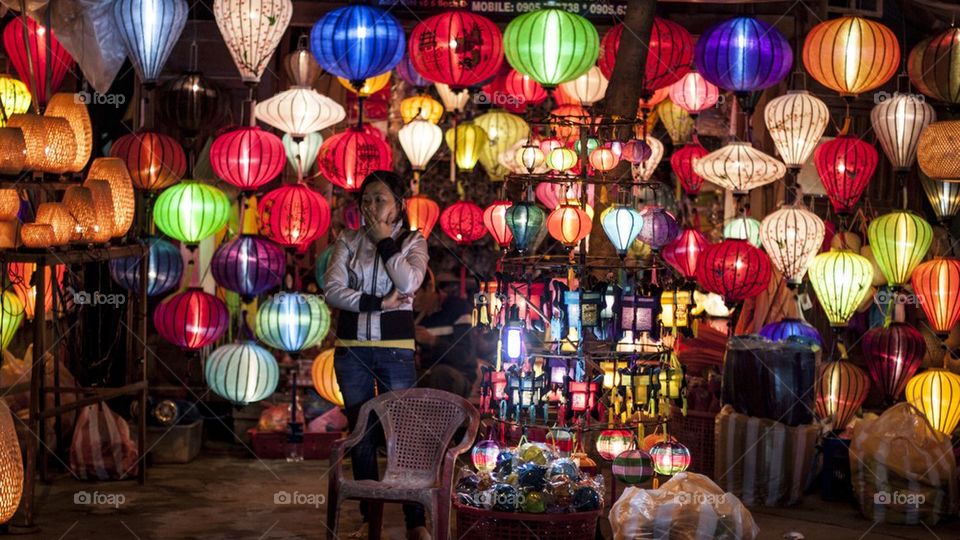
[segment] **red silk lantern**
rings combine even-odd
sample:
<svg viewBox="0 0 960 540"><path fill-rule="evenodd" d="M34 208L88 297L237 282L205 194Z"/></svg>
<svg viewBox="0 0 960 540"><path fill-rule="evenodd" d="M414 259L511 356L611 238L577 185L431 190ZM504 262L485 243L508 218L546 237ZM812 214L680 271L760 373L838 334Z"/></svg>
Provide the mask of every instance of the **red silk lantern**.
<svg viewBox="0 0 960 540"><path fill-rule="evenodd" d="M590 116L588 111L578 104L573 105L563 105L554 109L550 112L551 120L551 126L557 138L567 144L571 144L580 138L580 126L584 126L590 123Z"/></svg>
<svg viewBox="0 0 960 540"><path fill-rule="evenodd" d="M939 334L947 336L960 320L960 259L952 258L938 258L918 265L913 272L911 281L916 295L934 331Z"/></svg>
<svg viewBox="0 0 960 540"><path fill-rule="evenodd" d="M425 196L418 194L408 198L405 202L406 212L411 231L420 231L425 238L428 238L439 218L440 212L439 206L437 203Z"/></svg>
<svg viewBox="0 0 960 540"><path fill-rule="evenodd" d="M179 181L186 171L186 156L180 144L173 138L162 134L151 132L141 132L122 136L113 143L110 150L110 155L124 160L129 171L134 188L149 191L155 191L163 189Z"/></svg>
<svg viewBox="0 0 960 540"><path fill-rule="evenodd" d="M564 203L550 213L547 219L548 233L554 238L568 247L573 247L590 234L592 227L592 220L588 213L578 205Z"/></svg>
<svg viewBox="0 0 960 540"><path fill-rule="evenodd" d="M869 380L863 370L848 361L840 360L825 363L821 368L817 383L816 412L821 419L833 418L833 429L838 432L842 431L853 417L864 401L869 390Z"/></svg>
<svg viewBox="0 0 960 540"><path fill-rule="evenodd" d="M36 269L36 265L32 263L10 262L7 270L8 278L14 292L23 304L26 318L30 320L34 318L36 303L36 287L33 283L33 275ZM49 315L53 307L53 285L49 266L44 266L45 279L44 312ZM62 289L66 266L57 263L55 273L58 284Z"/></svg>
<svg viewBox="0 0 960 540"><path fill-rule="evenodd" d="M286 155L282 140L275 135L256 127L242 127L223 134L216 138L210 148L210 161L214 173L224 181L245 191L251 192L266 184L281 174L285 165Z"/></svg>
<svg viewBox="0 0 960 540"><path fill-rule="evenodd" d="M182 292L175 294L157 306L154 313L154 324L161 337L173 344L187 350L197 350L213 343L223 335L229 325L229 312L223 301L199 288L190 288Z"/></svg>
<svg viewBox="0 0 960 540"><path fill-rule="evenodd" d="M680 235L672 242L662 248L661 253L664 259L686 279L695 279L698 260L709 244L707 238L698 230L691 228L684 228Z"/></svg>
<svg viewBox="0 0 960 540"><path fill-rule="evenodd" d="M560 86L558 86L550 91L553 98L554 104L558 106L571 105L580 105L579 101L565 92Z"/></svg>
<svg viewBox="0 0 960 540"><path fill-rule="evenodd" d="M302 251L312 242L326 232L331 220L330 208L325 198L301 182L282 186L266 194L258 204L261 232L265 236L286 247L293 247Z"/></svg>
<svg viewBox="0 0 960 540"><path fill-rule="evenodd" d="M484 223L484 211L474 203L466 201L458 201L444 210L440 217L440 225L442 230L459 245L467 245L482 238L487 233Z"/></svg>
<svg viewBox="0 0 960 540"><path fill-rule="evenodd" d="M41 106L45 106L50 98L59 88L67 71L73 67L74 61L70 54L59 42L52 30L47 37L47 28L31 18L27 17L25 40L23 17L17 15L4 27L3 38L5 49L20 78L27 86L33 97ZM50 86L47 86L47 75L48 65L51 69ZM48 50L47 41L49 36L50 45Z"/></svg>
<svg viewBox="0 0 960 540"><path fill-rule="evenodd" d="M874 146L855 137L847 136L840 136L818 146L814 153L815 166L834 209L839 214L848 214L859 200L875 170L879 159L878 154Z"/></svg>
<svg viewBox="0 0 960 540"><path fill-rule="evenodd" d="M410 35L408 53L412 64L418 73L431 81L446 84L456 91L475 85L495 75L503 61L503 40L502 33L494 22L487 18L464 10L455 10L429 17L416 25Z"/></svg>
<svg viewBox="0 0 960 540"><path fill-rule="evenodd" d="M493 203L484 211L483 216L484 225L496 242L500 248L505 249L509 246L513 239L513 235L506 222L506 211L514 204L510 201L504 200L498 200Z"/></svg>
<svg viewBox="0 0 960 540"><path fill-rule="evenodd" d="M767 286L772 272L772 264L767 254L755 247L746 240L738 239L728 239L721 242L707 246L698 260L696 276L698 282L706 290L723 296L728 305L759 295Z"/></svg>
<svg viewBox="0 0 960 540"><path fill-rule="evenodd" d="M675 22L656 17L651 32L650 41L645 45L649 48L645 67L643 85L644 90L653 91L673 84L687 73L694 56L694 40L687 30ZM624 27L621 22L607 30L601 41L598 65L608 80L612 75Z"/></svg>
<svg viewBox="0 0 960 540"><path fill-rule="evenodd" d="M902 394L907 382L915 373L920 366L926 351L926 343L920 332L911 326L900 322L892 322L890 326L870 329L863 335L862 342L863 353L870 377L888 402L895 402Z"/></svg>
<svg viewBox="0 0 960 540"><path fill-rule="evenodd" d="M671 155L670 163L685 193L691 197L698 195L705 179L694 172L694 166L698 160L705 156L709 153L699 142L696 141L686 144Z"/></svg>
<svg viewBox="0 0 960 540"><path fill-rule="evenodd" d="M364 178L374 170L392 170L392 151L380 133L366 127L362 129L351 128L341 133L333 135L322 143L318 156L318 169L332 183L348 191L355 191L359 189Z"/></svg>
<svg viewBox="0 0 960 540"><path fill-rule="evenodd" d="M522 105L536 105L544 101L548 95L546 91L540 83L526 75L522 74L512 68L505 78L503 90L508 94L516 99Z"/></svg>

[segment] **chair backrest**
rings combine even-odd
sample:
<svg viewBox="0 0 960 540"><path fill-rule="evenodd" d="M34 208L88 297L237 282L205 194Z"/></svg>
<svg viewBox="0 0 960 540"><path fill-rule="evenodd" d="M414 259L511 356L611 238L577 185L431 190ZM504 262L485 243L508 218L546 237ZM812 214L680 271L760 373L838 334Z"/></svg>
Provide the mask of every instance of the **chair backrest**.
<svg viewBox="0 0 960 540"><path fill-rule="evenodd" d="M387 466L383 481L403 482L410 481L436 483L443 462L443 458L457 429L475 418L479 421L479 411L465 399L452 393L434 389L415 388L394 391L382 394L371 401L370 405L380 419L387 443Z"/></svg>

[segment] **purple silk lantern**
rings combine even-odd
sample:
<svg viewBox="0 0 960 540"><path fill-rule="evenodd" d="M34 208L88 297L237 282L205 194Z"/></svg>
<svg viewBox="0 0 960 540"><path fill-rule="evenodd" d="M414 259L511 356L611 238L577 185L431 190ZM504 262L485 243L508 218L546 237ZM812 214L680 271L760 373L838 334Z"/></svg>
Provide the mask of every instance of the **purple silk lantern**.
<svg viewBox="0 0 960 540"><path fill-rule="evenodd" d="M237 292L245 301L249 301L254 297L280 285L285 271L285 255L283 249L275 243L261 236L248 234L242 234L218 248L213 257L211 270L214 278L219 285L229 290Z"/></svg>
<svg viewBox="0 0 960 540"><path fill-rule="evenodd" d="M790 318L786 318L780 321L767 324L760 331L761 336L771 341L778 342L785 341L792 337L796 337L814 342L822 348L823 344L822 338L818 330L807 322L800 319Z"/></svg>
<svg viewBox="0 0 960 540"><path fill-rule="evenodd" d="M397 72L403 81L419 89L425 88L431 84L431 82L425 78L413 67L408 54L406 53L396 67Z"/></svg>
<svg viewBox="0 0 960 540"><path fill-rule="evenodd" d="M701 75L720 88L742 94L765 89L782 81L789 72L793 61L793 55L789 42L777 29L755 18L743 16L724 21L706 30L697 41L695 49L696 65Z"/></svg>
<svg viewBox="0 0 960 540"><path fill-rule="evenodd" d="M680 232L680 228L675 217L661 207L655 206L649 206L640 211L643 219L642 226L638 239L655 250L659 250L677 238Z"/></svg>
<svg viewBox="0 0 960 540"><path fill-rule="evenodd" d="M921 364L926 352L926 343L920 332L905 323L893 322L887 327L872 328L863 335L862 344L864 359L868 369L869 376L888 402L895 402L903 393L906 383L914 374Z"/></svg>

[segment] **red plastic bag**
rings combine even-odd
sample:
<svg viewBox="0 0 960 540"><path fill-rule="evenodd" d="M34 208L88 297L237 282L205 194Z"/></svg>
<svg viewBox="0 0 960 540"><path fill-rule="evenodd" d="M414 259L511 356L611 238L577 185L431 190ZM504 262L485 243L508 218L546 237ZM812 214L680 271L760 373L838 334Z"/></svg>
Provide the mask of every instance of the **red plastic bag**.
<svg viewBox="0 0 960 540"><path fill-rule="evenodd" d="M125 479L137 475L138 459L138 449L131 439L127 422L103 403L85 407L81 410L71 443L70 464L72 470L80 479L115 480Z"/></svg>

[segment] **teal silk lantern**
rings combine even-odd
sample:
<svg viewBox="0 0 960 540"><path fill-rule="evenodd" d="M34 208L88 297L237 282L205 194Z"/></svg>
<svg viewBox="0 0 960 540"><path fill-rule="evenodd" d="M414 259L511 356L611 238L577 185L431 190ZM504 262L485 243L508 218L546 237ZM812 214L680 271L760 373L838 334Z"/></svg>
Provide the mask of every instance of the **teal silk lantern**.
<svg viewBox="0 0 960 540"><path fill-rule="evenodd" d="M242 405L259 401L271 396L277 388L279 377L279 366L271 353L253 341L249 340L222 346L213 351L207 361L205 369L206 380L212 391L219 396L235 404Z"/></svg>
<svg viewBox="0 0 960 540"><path fill-rule="evenodd" d="M896 211L877 217L870 222L868 229L868 239L873 254L879 267L891 287L902 286L910 277L916 267L923 259L929 249L933 239L933 229L926 221L914 213L906 211Z"/></svg>
<svg viewBox="0 0 960 540"><path fill-rule="evenodd" d="M197 244L202 240L220 231L226 224L230 215L230 201L222 191L212 186L192 180L186 180L168 188L157 198L154 208L154 220L158 228L166 235L187 244Z"/></svg>
<svg viewBox="0 0 960 540"><path fill-rule="evenodd" d="M745 217L740 217L729 220L724 226L723 231L724 239L733 239L746 240L755 247L761 247L760 233L761 223L753 218Z"/></svg>
<svg viewBox="0 0 960 540"><path fill-rule="evenodd" d="M257 311L256 324L256 334L259 339L271 347L287 352L294 353L314 346L320 343L326 335L330 326L330 313L329 309L321 296L289 291L285 291L275 295L261 305Z"/></svg>
<svg viewBox="0 0 960 540"><path fill-rule="evenodd" d="M643 219L639 212L630 206L618 204L610 207L603 211L600 218L604 231L621 258L625 257L629 248L640 234L643 224Z"/></svg>
<svg viewBox="0 0 960 540"><path fill-rule="evenodd" d="M506 211L505 218L507 226L513 234L514 243L518 251L522 253L535 243L537 238L543 227L545 219L545 212L532 202L521 202L512 206Z"/></svg>
<svg viewBox="0 0 960 540"><path fill-rule="evenodd" d="M517 16L507 26L503 36L505 55L510 65L520 73L528 76L547 88L555 87L561 83L575 79L586 72L596 63L599 53L599 36L593 25L585 17L557 8L549 7Z"/></svg>

